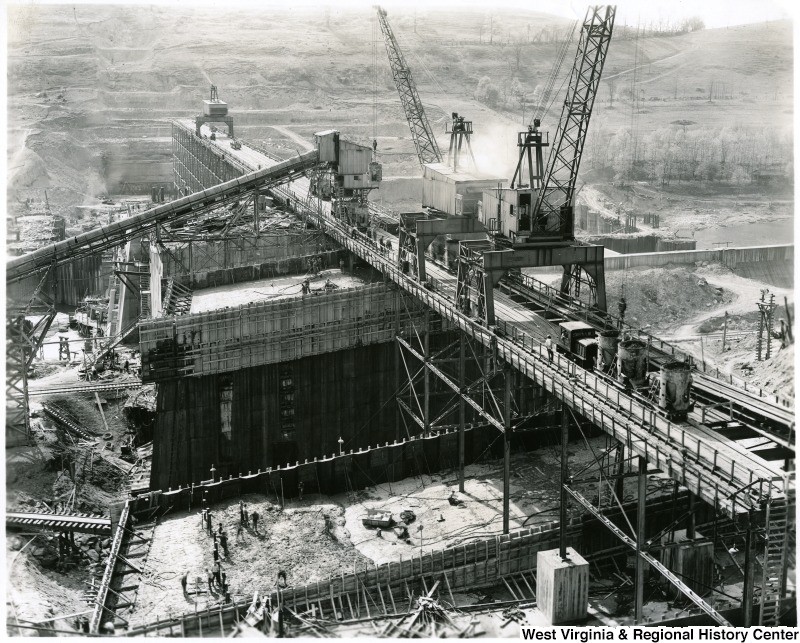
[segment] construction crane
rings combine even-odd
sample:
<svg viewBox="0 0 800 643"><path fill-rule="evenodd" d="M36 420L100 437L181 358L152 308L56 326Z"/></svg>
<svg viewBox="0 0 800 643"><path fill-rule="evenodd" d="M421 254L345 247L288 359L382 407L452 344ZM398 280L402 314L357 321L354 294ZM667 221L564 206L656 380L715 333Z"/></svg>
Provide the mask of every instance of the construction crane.
<svg viewBox="0 0 800 643"><path fill-rule="evenodd" d="M612 6L590 6L580 30L580 38L557 130L552 142L540 128L541 122L537 117L530 128L518 134L519 160L509 188L497 187L496 194L483 190L483 224L493 233L493 250L477 242L461 243L457 289L458 306L464 311L477 310L488 326L493 325L495 319L492 289L510 272L526 268L560 265L563 269L561 292L579 299L583 285L588 287L592 305L602 311L606 310L603 247L580 242L575 239L574 222L574 202L577 177L590 119L612 33L616 9ZM543 148L550 146L550 153L544 166Z"/></svg>
<svg viewBox="0 0 800 643"><path fill-rule="evenodd" d="M595 6L589 8L580 33L580 40L557 130L552 142L551 150L532 212L533 236L538 231L546 235L555 233L563 240L574 240L574 205L575 187L582 153L590 119L612 33L616 6Z"/></svg>
<svg viewBox="0 0 800 643"><path fill-rule="evenodd" d="M397 88L410 129L419 160L421 165L442 162L442 156L422 104L410 70L400 49L393 32L386 18L387 14L385 10L380 7L376 6L380 27L383 34L394 82Z"/></svg>

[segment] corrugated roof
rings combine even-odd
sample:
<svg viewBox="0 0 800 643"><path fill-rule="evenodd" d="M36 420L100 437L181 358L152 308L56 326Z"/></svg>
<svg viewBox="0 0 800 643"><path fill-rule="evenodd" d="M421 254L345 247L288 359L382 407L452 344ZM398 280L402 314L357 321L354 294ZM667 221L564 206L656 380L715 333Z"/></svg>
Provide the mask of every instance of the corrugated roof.
<svg viewBox="0 0 800 643"><path fill-rule="evenodd" d="M447 178L447 180L454 182L483 181L490 181L506 183L508 179L485 173L474 171L470 171L462 170L454 171L452 167L444 163L430 163L423 166L429 170Z"/></svg>

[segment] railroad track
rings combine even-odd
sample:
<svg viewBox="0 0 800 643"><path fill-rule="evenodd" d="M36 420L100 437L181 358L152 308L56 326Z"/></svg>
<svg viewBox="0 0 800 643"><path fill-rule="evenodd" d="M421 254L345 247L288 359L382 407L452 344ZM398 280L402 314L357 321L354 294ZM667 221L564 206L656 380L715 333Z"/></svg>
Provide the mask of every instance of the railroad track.
<svg viewBox="0 0 800 643"><path fill-rule="evenodd" d="M18 512L6 512L6 527L43 529L57 531L73 531L101 535L111 536L111 519L89 514L53 514L33 512L22 513Z"/></svg>

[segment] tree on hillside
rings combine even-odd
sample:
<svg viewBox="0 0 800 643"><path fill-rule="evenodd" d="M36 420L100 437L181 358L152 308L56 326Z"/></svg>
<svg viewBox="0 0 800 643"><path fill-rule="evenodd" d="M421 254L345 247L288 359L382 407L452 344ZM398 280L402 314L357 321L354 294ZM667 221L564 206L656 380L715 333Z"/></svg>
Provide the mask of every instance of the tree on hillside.
<svg viewBox="0 0 800 643"><path fill-rule="evenodd" d="M613 108L613 104L616 87L617 77L617 70L611 70L611 75L607 76L605 80L607 86L609 91L609 107Z"/></svg>
<svg viewBox="0 0 800 643"><path fill-rule="evenodd" d="M519 72L523 50L523 45L524 43L522 39L515 39L512 44L512 55L510 59L513 64L512 68L515 73Z"/></svg>
<svg viewBox="0 0 800 643"><path fill-rule="evenodd" d="M487 75L480 79L475 92L475 98L485 103L491 107L496 107L500 98L500 92L498 88Z"/></svg>
<svg viewBox="0 0 800 643"><path fill-rule="evenodd" d="M733 170L731 174L731 180L734 184L742 186L750 181L750 176L748 172L741 166L737 165Z"/></svg>
<svg viewBox="0 0 800 643"><path fill-rule="evenodd" d="M686 32L691 32L703 30L705 27L704 21L698 16L694 16L685 20L684 20L681 26L681 31Z"/></svg>

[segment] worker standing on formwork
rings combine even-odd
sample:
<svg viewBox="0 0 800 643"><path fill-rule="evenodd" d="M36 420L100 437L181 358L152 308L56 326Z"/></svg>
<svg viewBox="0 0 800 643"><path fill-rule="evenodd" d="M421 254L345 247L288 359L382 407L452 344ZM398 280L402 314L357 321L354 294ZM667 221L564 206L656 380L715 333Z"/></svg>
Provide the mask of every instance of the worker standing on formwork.
<svg viewBox="0 0 800 643"><path fill-rule="evenodd" d="M222 587L221 572L221 566L218 561L214 563L213 572L213 578L215 582L220 588Z"/></svg>

